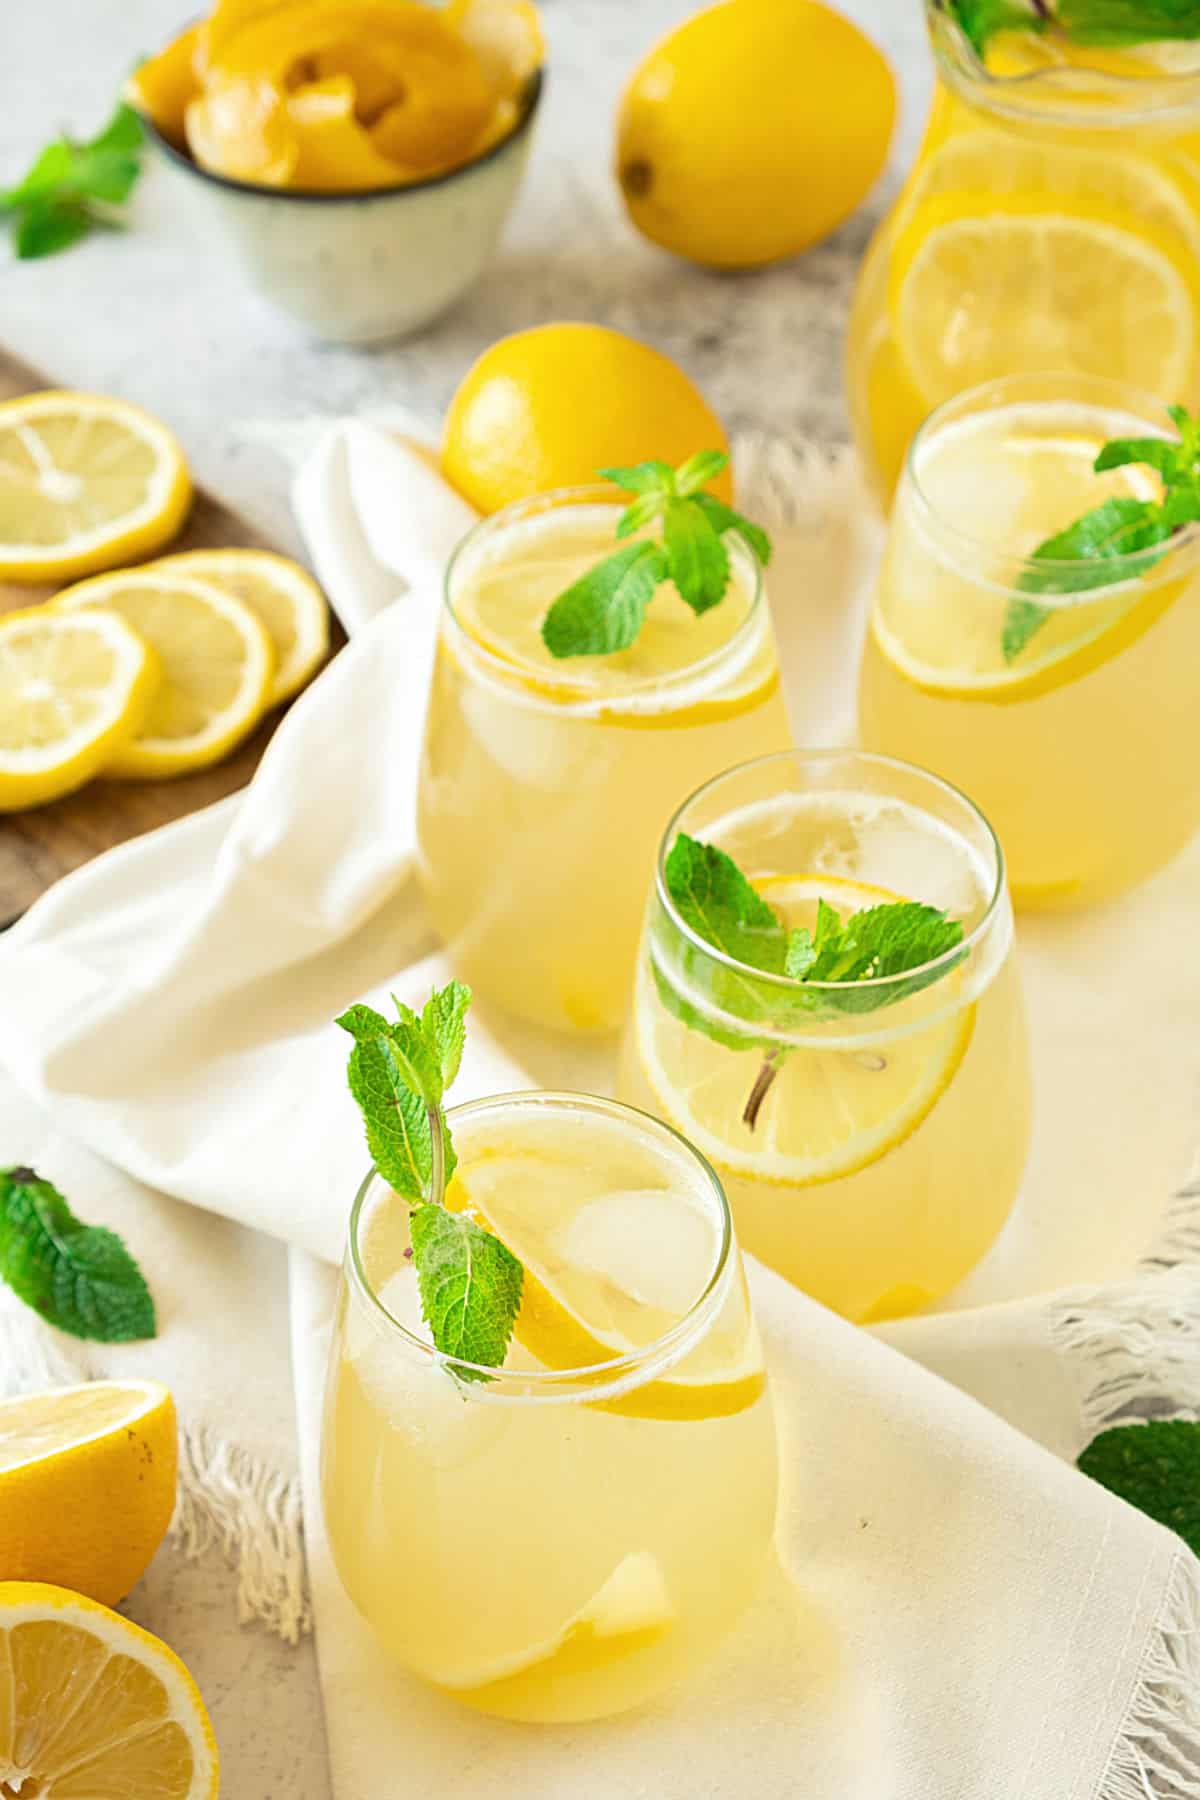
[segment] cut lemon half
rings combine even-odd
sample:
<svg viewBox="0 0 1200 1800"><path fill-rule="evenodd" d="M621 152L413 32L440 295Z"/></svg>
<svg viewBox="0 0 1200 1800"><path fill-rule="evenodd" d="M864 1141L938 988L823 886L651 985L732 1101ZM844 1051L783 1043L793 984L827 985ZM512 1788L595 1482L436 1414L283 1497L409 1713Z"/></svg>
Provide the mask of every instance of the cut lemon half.
<svg viewBox="0 0 1200 1800"><path fill-rule="evenodd" d="M923 1027L873 1043L865 1031L855 1049L822 1048L819 1038L783 1058L751 1130L742 1116L763 1056L762 1050L734 1051L668 1014L657 994L653 976L643 957L635 999L636 1051L659 1111L725 1175L801 1187L846 1177L876 1162L911 1136L950 1086L971 1041L975 1012L974 1004L955 1005ZM802 873L756 884L790 926L812 924L820 897L844 914L899 898L883 889L835 877ZM958 986L959 970L951 970L937 986Z"/></svg>
<svg viewBox="0 0 1200 1800"><path fill-rule="evenodd" d="M52 390L27 395L0 404L0 579L49 582L69 580L149 554L175 537L187 512L192 489L182 450L168 429L138 407L104 396Z"/></svg>
<svg viewBox="0 0 1200 1800"><path fill-rule="evenodd" d="M914 381L929 406L1017 367L1027 372L1089 373L1132 382L1153 393L1186 393L1194 370L1200 302L1200 268L1171 233L1113 204L1046 191L1011 192L959 191L935 194L913 208L894 245L889 286L889 310L896 339Z"/></svg>
<svg viewBox="0 0 1200 1800"><path fill-rule="evenodd" d="M206 766L220 759L249 733L267 706L275 670L275 654L265 627L248 607L210 582L152 568L102 575L63 591L52 604L65 611L102 608L124 619L158 652L164 675L139 735L115 752L107 773L128 778L165 778Z"/></svg>
<svg viewBox="0 0 1200 1800"><path fill-rule="evenodd" d="M177 1453L175 1408L169 1391L158 1382L144 1381L98 1381L0 1402L0 1542L6 1576L67 1586L111 1606L128 1594L147 1567L168 1528L175 1503Z"/></svg>
<svg viewBox="0 0 1200 1800"><path fill-rule="evenodd" d="M100 772L142 727L161 679L158 656L125 621L113 615L68 616L43 606L0 615L0 812L36 806L73 791Z"/></svg>
<svg viewBox="0 0 1200 1800"><path fill-rule="evenodd" d="M546 1369L567 1371L598 1366L643 1353L680 1322L705 1290L718 1254L711 1220L682 1192L660 1188L611 1190L601 1178L564 1225L559 1200L576 1176L570 1153L533 1156L527 1148L512 1156L500 1145L485 1155L473 1156L468 1174L456 1174L447 1195L447 1206L468 1212L501 1239L525 1265L521 1307L515 1330L516 1341ZM761 1349L750 1322L744 1287L738 1286L720 1314L670 1373L596 1405L628 1416L696 1420L728 1416L753 1405L766 1388Z"/></svg>
<svg viewBox="0 0 1200 1800"><path fill-rule="evenodd" d="M0 1584L0 1794L75 1797L90 1800L218 1800L218 1755L212 1727L197 1687L181 1660L157 1638L92 1600L55 1586L6 1580Z"/></svg>
<svg viewBox="0 0 1200 1800"><path fill-rule="evenodd" d="M491 1662L433 1677L439 1685L451 1691L471 1691L473 1695L536 1669L539 1677L587 1674L659 1641L672 1628L677 1615L660 1564L650 1551L638 1551L626 1555L594 1595L550 1639Z"/></svg>
<svg viewBox="0 0 1200 1800"><path fill-rule="evenodd" d="M154 570L202 580L217 586L251 609L266 630L275 650L276 666L267 704L272 707L291 697L307 683L328 653L330 628L328 604L321 589L308 573L292 560L271 552L230 548L182 553L158 560Z"/></svg>

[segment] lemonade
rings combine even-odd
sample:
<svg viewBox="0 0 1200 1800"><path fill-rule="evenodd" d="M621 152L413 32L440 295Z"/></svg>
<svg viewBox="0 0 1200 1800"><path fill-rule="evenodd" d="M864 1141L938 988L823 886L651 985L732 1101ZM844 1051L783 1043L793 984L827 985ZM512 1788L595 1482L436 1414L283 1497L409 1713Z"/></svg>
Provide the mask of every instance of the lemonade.
<svg viewBox="0 0 1200 1800"><path fill-rule="evenodd" d="M388 1649L411 1671L466 1704L514 1719L556 1721L590 1718L634 1706L673 1682L716 1643L751 1595L765 1560L776 1504L776 1442L761 1353L725 1199L706 1163L663 1125L606 1100L540 1093L476 1102L448 1114L460 1166L446 1198L496 1230L526 1267L522 1307L503 1371L480 1372L435 1352L424 1324L410 1250L409 1207L373 1176L356 1202L332 1348L323 1448L323 1495L330 1540L346 1588Z"/></svg>
<svg viewBox="0 0 1200 1800"><path fill-rule="evenodd" d="M935 413L919 434L894 507L890 537L863 659L860 696L861 733L867 747L912 759L963 785L985 811L1002 838L1016 904L1063 905L1089 901L1129 885L1165 861L1200 827L1199 736L1193 671L1200 665L1200 564L1194 532L1141 574L1134 558L1112 560L1110 584L1041 598L1046 618L1017 656L1005 658L1005 623L1021 604L1037 546L1113 495L1153 498L1161 491L1157 475L1140 464L1096 474L1091 464L1107 439L1173 434L1163 408L1115 384L1030 377L995 383L960 397ZM1062 566L1063 587L1075 579L1070 565Z"/></svg>
<svg viewBox="0 0 1200 1800"><path fill-rule="evenodd" d="M984 820L963 796L923 771L859 752L784 753L726 773L691 798L668 827L649 910L622 1062L620 1093L673 1123L713 1162L727 1190L743 1244L819 1300L854 1320L876 1320L912 1311L944 1293L971 1268L997 1236L1017 1193L1030 1135L1030 1097L1024 1020L1001 852ZM671 848L685 832L728 854L786 926L812 928L820 900L848 919L869 908L920 900L962 923L957 947L926 967L849 983L815 984L768 973L715 948L686 923L668 882Z"/></svg>
<svg viewBox="0 0 1200 1800"><path fill-rule="evenodd" d="M434 922L452 951L457 969L482 997L540 1025L559 1029L616 1030L624 1015L646 885L663 820L687 790L728 763L789 742L774 642L757 562L740 540L730 539L730 582L724 601L696 617L668 581L656 593L635 643L618 653L555 660L541 639L541 623L553 599L612 549L620 511L609 489L570 491L516 504L468 536L452 562L426 728L418 817L419 864Z"/></svg>
<svg viewBox="0 0 1200 1800"><path fill-rule="evenodd" d="M894 488L909 441L928 410L974 384L1011 373L1069 371L1128 380L1171 399L1194 400L1200 383L1200 42L1151 43L1120 50L1085 49L1061 32L1002 32L988 40L982 61L950 18L952 8L927 0L939 80L924 142L898 201L876 235L860 276L850 327L848 376L855 435L868 473L885 503Z"/></svg>

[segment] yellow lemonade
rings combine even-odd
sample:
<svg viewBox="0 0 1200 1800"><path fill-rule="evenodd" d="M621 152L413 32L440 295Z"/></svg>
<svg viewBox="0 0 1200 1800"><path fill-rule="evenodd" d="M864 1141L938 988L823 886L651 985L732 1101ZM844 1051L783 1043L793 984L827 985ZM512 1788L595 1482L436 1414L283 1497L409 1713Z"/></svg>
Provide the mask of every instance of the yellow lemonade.
<svg viewBox="0 0 1200 1800"><path fill-rule="evenodd" d="M867 253L854 301L848 347L848 387L856 437L867 474L886 505L899 476L906 448L924 415L949 397L981 382L1017 372L1072 372L1125 379L1171 400L1193 402L1200 391L1200 39L1117 51L1079 47L1061 33L1004 32L988 40L982 62L937 0L927 2L939 80L924 140L909 179Z"/></svg>
<svg viewBox="0 0 1200 1800"><path fill-rule="evenodd" d="M332 1346L322 1454L323 1505L331 1543L346 1588L387 1649L411 1672L466 1704L506 1717L547 1722L593 1718L638 1704L683 1676L723 1635L755 1589L772 1536L777 1478L774 1427L762 1356L726 1202L711 1168L662 1124L606 1100L536 1093L479 1102L449 1113L460 1165L446 1199L498 1233L526 1266L521 1311L504 1370L484 1373L437 1354L428 1339L409 1251L409 1207L373 1176L356 1203Z"/></svg>
<svg viewBox="0 0 1200 1800"><path fill-rule="evenodd" d="M1174 434L1162 408L1113 384L1031 377L990 384L940 408L918 434L897 498L862 664L859 727L866 747L911 759L958 783L983 807L1002 841L1017 905L1074 905L1126 888L1167 860L1200 828L1200 719L1195 700L1195 671L1200 664L1200 561L1193 533L1147 570L1135 558L1113 559L1111 585L1038 597L1043 619L1017 655L1005 656L1005 626L1029 602L1021 587L1033 549L1112 496L1159 497L1159 478L1141 464L1096 474L1091 464L1108 438ZM1064 588L1084 564L1056 564Z"/></svg>
<svg viewBox="0 0 1200 1800"><path fill-rule="evenodd" d="M758 565L740 540L728 539L732 575L724 600L698 618L668 581L656 591L634 645L620 653L555 660L541 640L541 622L554 599L613 549L621 506L610 504L611 489L545 496L498 513L467 538L452 562L431 695L420 783L418 830L420 869L433 919L463 977L482 999L552 1029L616 1030L624 1015L646 885L663 820L685 791L732 761L790 742L773 637Z"/></svg>
<svg viewBox="0 0 1200 1800"><path fill-rule="evenodd" d="M1019 1189L1030 1133L1030 1091L1024 1018L1001 855L987 824L962 795L924 772L881 758L841 751L784 754L729 772L692 797L669 827L650 904L622 1061L620 1094L672 1122L713 1162L727 1191L743 1245L822 1302L856 1321L876 1320L913 1311L947 1291L976 1263L998 1234ZM884 976L848 985L804 983L739 964L698 937L680 917L665 879L665 857L681 831L729 854L786 926L812 926L820 899L845 916L897 900L925 901L962 922L963 943L919 975Z"/></svg>

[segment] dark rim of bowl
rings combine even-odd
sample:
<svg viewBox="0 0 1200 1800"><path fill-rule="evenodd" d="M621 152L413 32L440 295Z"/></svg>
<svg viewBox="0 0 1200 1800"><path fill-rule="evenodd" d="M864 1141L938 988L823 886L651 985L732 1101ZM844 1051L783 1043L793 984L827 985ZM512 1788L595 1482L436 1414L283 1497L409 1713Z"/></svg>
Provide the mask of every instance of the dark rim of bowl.
<svg viewBox="0 0 1200 1800"><path fill-rule="evenodd" d="M429 189L450 183L487 164L528 131L538 107L545 84L545 68L543 64L526 80L521 93L521 113L514 127L481 155L451 169L414 181L373 188L332 191L274 185L240 180L203 167L166 138L150 115L139 108L135 108L146 134L170 161L217 187L241 194L309 203L361 203Z"/></svg>

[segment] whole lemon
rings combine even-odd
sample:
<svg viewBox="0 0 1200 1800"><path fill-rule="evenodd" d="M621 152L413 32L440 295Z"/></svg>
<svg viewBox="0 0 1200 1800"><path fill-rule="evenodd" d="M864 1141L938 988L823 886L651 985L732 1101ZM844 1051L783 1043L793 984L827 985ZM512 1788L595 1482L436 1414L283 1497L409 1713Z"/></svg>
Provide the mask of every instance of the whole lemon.
<svg viewBox="0 0 1200 1800"><path fill-rule="evenodd" d="M484 513L549 489L597 481L599 469L657 458L676 465L700 449L729 449L724 429L694 384L672 360L624 333L593 324L564 322L543 325L505 337L486 350L466 375L452 399L446 420L442 450L442 472L465 497ZM733 498L728 468L710 486L723 499Z"/></svg>
<svg viewBox="0 0 1200 1800"><path fill-rule="evenodd" d="M884 55L852 23L816 0L721 0L663 38L636 70L622 98L617 127L616 172L631 220L646 237L670 250L707 265L734 268L767 264L795 254L825 237L859 205L885 165L895 114L895 84Z"/></svg>

